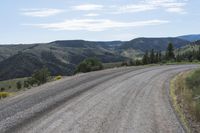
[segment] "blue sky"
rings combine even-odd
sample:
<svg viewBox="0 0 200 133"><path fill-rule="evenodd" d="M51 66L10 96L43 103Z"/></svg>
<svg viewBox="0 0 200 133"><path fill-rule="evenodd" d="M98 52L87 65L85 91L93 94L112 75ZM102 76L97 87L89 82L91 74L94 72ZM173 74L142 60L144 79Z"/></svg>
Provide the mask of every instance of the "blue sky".
<svg viewBox="0 0 200 133"><path fill-rule="evenodd" d="M150 37L177 36L187 34L199 34L200 10L199 8L200 2L199 0L97 0L24 0L1 0L0 9L0 27L1 31L0 36L0 44L25 43L50 42L56 40L69 40L74 39L97 40L101 41L110 40L129 40L138 37Z"/></svg>

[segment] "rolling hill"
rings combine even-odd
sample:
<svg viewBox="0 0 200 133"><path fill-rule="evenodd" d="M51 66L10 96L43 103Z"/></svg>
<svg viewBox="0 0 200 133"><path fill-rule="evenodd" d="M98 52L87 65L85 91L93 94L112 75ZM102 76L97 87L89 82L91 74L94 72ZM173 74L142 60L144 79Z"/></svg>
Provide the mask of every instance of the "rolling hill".
<svg viewBox="0 0 200 133"><path fill-rule="evenodd" d="M2 49L6 49L11 48L7 53L5 56L4 52L2 52L0 54L3 57L1 62L0 63L0 80L3 80L13 78L17 78L29 76L35 71L41 69L42 67L46 67L50 70L52 75L69 75L73 74L74 68L75 70L76 65L86 58L91 57L95 57L105 63L110 62L118 62L123 60L126 58L119 55L112 51L106 49L97 45L92 42L78 40L74 41L57 41L45 44L19 45L19 48L15 49L16 46L9 45L8 47L3 45L1 51L5 51Z"/></svg>
<svg viewBox="0 0 200 133"><path fill-rule="evenodd" d="M153 49L157 51L162 51L166 50L167 46L170 42L173 43L173 44L175 48L179 48L184 46L188 44L189 43L191 42L177 38L137 38L127 42L120 46L120 49L126 50L127 49L132 49L139 50L143 52L147 51L145 50L149 50Z"/></svg>
<svg viewBox="0 0 200 133"><path fill-rule="evenodd" d="M0 45L0 80L4 80L8 79L25 77L30 76L33 72L42 68L43 67L47 67L51 71L52 75L71 75L75 69L76 65L86 58L91 57L96 57L104 63L118 62L126 60L129 58L134 58L141 57L144 51L153 49L162 51L166 49L168 43L171 42L174 44L175 48L179 48L184 46L190 42L177 38L138 38L127 42L119 41L97 42L92 41L76 40L64 40L56 41L48 43L19 45Z"/></svg>
<svg viewBox="0 0 200 133"><path fill-rule="evenodd" d="M179 36L178 38L189 41L193 42L199 40L200 40L200 34L196 34L196 36L194 33L193 35L189 35Z"/></svg>

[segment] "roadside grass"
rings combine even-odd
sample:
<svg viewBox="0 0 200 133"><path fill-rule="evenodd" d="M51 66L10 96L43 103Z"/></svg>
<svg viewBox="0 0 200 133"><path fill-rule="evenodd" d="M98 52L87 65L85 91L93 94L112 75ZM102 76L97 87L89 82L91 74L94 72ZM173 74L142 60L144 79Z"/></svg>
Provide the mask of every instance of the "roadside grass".
<svg viewBox="0 0 200 133"><path fill-rule="evenodd" d="M0 99L6 98L7 97L13 95L13 93L5 92L0 92Z"/></svg>
<svg viewBox="0 0 200 133"><path fill-rule="evenodd" d="M198 70L189 71L181 73L171 80L170 89L170 95L173 102L173 104L174 108L178 115L181 121L185 127L188 133L189 132L196 132L200 127L198 126L200 121L200 69L196 69Z"/></svg>
<svg viewBox="0 0 200 133"><path fill-rule="evenodd" d="M60 75L55 77L54 76L54 81L62 79L62 76Z"/></svg>
<svg viewBox="0 0 200 133"><path fill-rule="evenodd" d="M20 78L8 80L2 81L0 81L0 89L3 88L4 88L4 91L10 92L14 92L18 91L17 86L17 82L21 82L22 86L22 90L23 88L25 79L26 80L27 80L26 76L25 78Z"/></svg>
<svg viewBox="0 0 200 133"><path fill-rule="evenodd" d="M117 67L121 67L122 62L117 62L113 63L103 63L104 70L105 69L113 68Z"/></svg>
<svg viewBox="0 0 200 133"><path fill-rule="evenodd" d="M200 62L199 61L195 61L191 62L187 61L175 62L169 61L165 63L160 63L163 65L178 65L191 64L200 64Z"/></svg>

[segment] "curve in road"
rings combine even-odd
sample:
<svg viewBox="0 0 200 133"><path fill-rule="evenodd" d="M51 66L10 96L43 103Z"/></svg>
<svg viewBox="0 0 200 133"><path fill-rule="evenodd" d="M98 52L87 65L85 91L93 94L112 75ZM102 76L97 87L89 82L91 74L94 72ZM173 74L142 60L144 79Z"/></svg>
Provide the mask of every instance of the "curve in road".
<svg viewBox="0 0 200 133"><path fill-rule="evenodd" d="M157 66L146 68L136 67L112 69L84 74L75 76L58 81L46 84L36 88L34 88L16 96L0 101L0 132L39 133L97 133L128 133L132 132L141 133L154 133L158 132L167 133L171 132L176 133L180 133L185 132L184 129L177 118L170 104L167 88L164 85L171 77L180 72L196 68L198 65L176 65L172 66Z"/></svg>

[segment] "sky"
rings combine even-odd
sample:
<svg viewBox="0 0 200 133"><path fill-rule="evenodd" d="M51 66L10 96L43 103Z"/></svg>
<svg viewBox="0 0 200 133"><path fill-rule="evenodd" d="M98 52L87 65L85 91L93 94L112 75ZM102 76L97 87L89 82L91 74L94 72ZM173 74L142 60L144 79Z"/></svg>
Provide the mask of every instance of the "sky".
<svg viewBox="0 0 200 133"><path fill-rule="evenodd" d="M0 5L0 44L38 43L49 42L57 40L68 40L81 39L93 41L129 40L139 37L172 37L189 34L199 34L200 14L200 0L1 0Z"/></svg>

